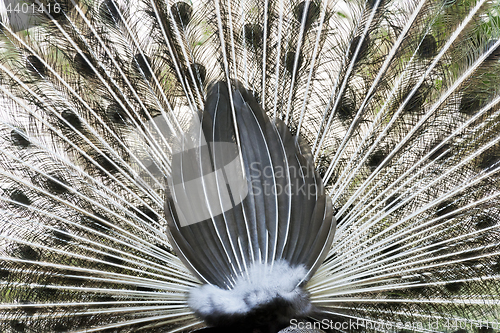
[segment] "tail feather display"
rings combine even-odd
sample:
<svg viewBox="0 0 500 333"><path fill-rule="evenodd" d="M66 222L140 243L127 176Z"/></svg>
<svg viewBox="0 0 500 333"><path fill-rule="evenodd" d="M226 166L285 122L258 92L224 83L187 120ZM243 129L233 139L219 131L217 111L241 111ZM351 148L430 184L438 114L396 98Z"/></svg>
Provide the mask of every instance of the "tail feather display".
<svg viewBox="0 0 500 333"><path fill-rule="evenodd" d="M500 93L500 8L498 2L481 0L350 1L230 0L170 1L88 0L11 0L0 3L0 326L2 332L422 332L500 332L500 235L499 231Z"/></svg>

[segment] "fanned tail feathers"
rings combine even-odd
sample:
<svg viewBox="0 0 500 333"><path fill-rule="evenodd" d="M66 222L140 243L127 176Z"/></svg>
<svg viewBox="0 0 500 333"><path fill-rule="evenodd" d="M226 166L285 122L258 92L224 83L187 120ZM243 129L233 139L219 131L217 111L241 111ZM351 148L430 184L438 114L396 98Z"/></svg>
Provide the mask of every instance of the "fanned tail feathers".
<svg viewBox="0 0 500 333"><path fill-rule="evenodd" d="M500 259L499 204L500 118L499 5L495 2L481 0L351 1L225 0L181 1L53 0L29 2L39 10L24 17L15 11L16 1L0 3L0 283L1 287L0 324L2 332L189 332L209 326L251 332L299 331L299 322L308 332L335 331L498 332Z"/></svg>

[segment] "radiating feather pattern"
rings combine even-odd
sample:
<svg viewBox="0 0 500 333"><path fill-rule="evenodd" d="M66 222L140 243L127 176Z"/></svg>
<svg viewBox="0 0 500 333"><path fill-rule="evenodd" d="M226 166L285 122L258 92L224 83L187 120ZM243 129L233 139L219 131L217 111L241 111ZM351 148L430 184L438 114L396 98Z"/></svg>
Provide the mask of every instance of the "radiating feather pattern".
<svg viewBox="0 0 500 333"><path fill-rule="evenodd" d="M303 295L295 299L286 293L304 293L299 289L312 275L326 255L335 233L335 224L331 200L325 193L321 179L314 169L311 154L306 144L299 144L282 121L271 122L253 96L242 87L230 92L226 83L219 82L208 89L206 106L202 116L202 127L195 127L179 144L183 150L174 153L166 210L171 232L172 243L188 267L202 280L214 285L211 292L207 286L191 293L190 303L209 324L222 323L235 316L241 317L274 302L273 296L291 304L287 321L298 315L303 316L309 312L310 306ZM244 285L253 285L251 294L268 293L262 300L248 303ZM223 310L220 305L197 307L196 302L211 304L220 297L233 305ZM259 280L265 281L267 274L274 276L271 280L278 286L259 285ZM239 155L235 132L239 132L241 157ZM232 118L230 93L233 101L236 122ZM231 172L229 164L237 165L237 170ZM201 180L193 186L193 177ZM208 301L206 294L215 294ZM206 307L214 309L212 314ZM295 284L290 291L290 283Z"/></svg>
<svg viewBox="0 0 500 333"><path fill-rule="evenodd" d="M185 302L190 291L204 281L183 266L185 259L201 267L208 282L229 287L251 261L271 262L285 257L317 270L305 287L317 312L307 318L312 322L326 318L339 322L361 319L366 323L422 322L416 331L458 331L462 322L466 331L499 330L490 325L498 320L499 249L497 200L498 142L498 4L485 1L352 1L342 6L334 1L265 1L135 2L103 1L60 1L63 13L37 13L39 23L28 30L15 30L2 12L0 61L2 102L0 161L2 321L3 331L190 331L203 325ZM173 146L156 126L159 117L172 135L179 136L189 128L189 117L201 114L205 124L215 116L207 113L214 84L225 81L228 88L225 115L233 123L234 135L222 120L211 134L236 142L248 168L255 157L277 166L286 157L288 167L313 164L319 176L306 180L330 196L338 223L334 241L324 260L317 255L324 249L307 230L321 230L319 225L299 223L307 214L322 222L312 203L276 196L259 198L221 216L185 237L184 246L169 240L165 193ZM225 228L248 225L261 223L252 231ZM243 216L253 217L242 224L225 223ZM424 324L438 320L438 329ZM288 179L275 177L278 183Z"/></svg>

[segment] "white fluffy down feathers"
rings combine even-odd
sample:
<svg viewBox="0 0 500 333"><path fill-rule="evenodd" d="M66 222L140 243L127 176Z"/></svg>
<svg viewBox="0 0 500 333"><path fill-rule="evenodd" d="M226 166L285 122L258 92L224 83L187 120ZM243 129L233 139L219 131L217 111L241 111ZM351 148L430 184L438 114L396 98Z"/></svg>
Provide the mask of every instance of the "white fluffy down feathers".
<svg viewBox="0 0 500 333"><path fill-rule="evenodd" d="M282 260L272 264L254 264L245 274L237 279L232 289L222 289L213 285L204 285L191 291L188 302L190 307L199 315L206 320L213 322L219 322L227 320L233 317L247 316L258 311L271 311L275 307L279 307L280 316L296 317L302 317L308 314L312 309L307 293L299 284L307 273L306 269L302 266L291 267L287 262Z"/></svg>

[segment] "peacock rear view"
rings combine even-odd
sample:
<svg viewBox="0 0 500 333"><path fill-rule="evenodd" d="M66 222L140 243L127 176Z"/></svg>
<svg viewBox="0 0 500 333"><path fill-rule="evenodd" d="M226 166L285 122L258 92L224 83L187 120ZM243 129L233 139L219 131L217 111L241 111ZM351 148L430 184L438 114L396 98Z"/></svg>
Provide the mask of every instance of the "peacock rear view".
<svg viewBox="0 0 500 333"><path fill-rule="evenodd" d="M1 332L212 332L274 333L279 332L500 332L500 234L499 226L500 114L500 2L477 0L364 1L202 0L193 2L153 0L8 0L0 3L0 281L1 289L0 322Z"/></svg>

